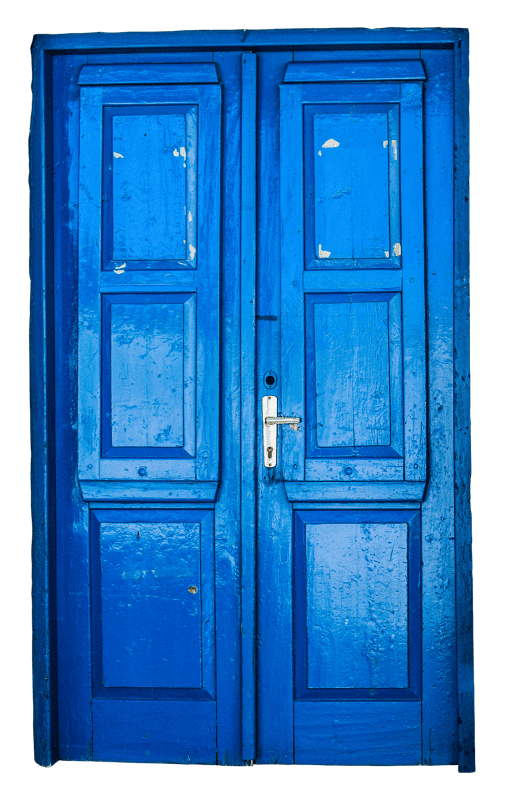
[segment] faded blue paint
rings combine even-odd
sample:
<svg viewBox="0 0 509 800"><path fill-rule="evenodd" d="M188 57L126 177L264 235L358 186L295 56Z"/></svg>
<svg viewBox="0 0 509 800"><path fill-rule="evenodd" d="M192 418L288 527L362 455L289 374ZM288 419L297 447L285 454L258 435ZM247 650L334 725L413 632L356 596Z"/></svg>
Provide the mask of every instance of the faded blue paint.
<svg viewBox="0 0 509 800"><path fill-rule="evenodd" d="M459 764L462 772L474 769L470 554L468 418L465 218L466 140L466 31L437 29L250 31L45 36L35 38L32 158L32 363L34 555L34 677L36 761L45 765L63 759L218 763ZM281 456L275 471L256 464L255 425L267 373L274 373L281 413L302 416L301 432L280 431ZM428 313L425 317L424 188L426 195ZM54 202L44 189L54 167Z"/></svg>

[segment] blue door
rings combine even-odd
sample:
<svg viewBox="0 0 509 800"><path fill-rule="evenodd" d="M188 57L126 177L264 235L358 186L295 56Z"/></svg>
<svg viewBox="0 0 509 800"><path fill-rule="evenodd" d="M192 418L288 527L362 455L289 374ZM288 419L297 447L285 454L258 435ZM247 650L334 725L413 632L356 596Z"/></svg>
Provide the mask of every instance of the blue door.
<svg viewBox="0 0 509 800"><path fill-rule="evenodd" d="M449 46L366 49L289 49L277 36L269 47L175 48L110 52L104 44L84 53L69 42L52 43L53 216L48 224L54 254L54 570L51 599L56 698L40 731L56 730L41 763L62 759L195 763L402 764L457 764L462 741L458 721L457 580L454 441L453 123L454 53Z"/></svg>

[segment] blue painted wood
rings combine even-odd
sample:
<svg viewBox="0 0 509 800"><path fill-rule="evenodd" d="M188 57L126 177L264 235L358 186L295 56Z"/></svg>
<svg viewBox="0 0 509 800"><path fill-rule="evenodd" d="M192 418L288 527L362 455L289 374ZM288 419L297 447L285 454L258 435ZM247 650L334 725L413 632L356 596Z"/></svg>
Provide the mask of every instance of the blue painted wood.
<svg viewBox="0 0 509 800"><path fill-rule="evenodd" d="M104 48L117 51L133 47L143 50L164 47L184 48L203 47L213 48L242 46L248 51L253 47L297 47L309 45L316 47L351 45L371 46L382 45L391 47L395 45L412 46L438 45L447 46L453 44L465 33L464 29L450 28L417 28L413 29L397 28L371 29L361 28L329 28L325 29L305 29L201 31L101 33L62 34L39 34L34 39L35 47L48 50L61 51L76 49L97 50Z"/></svg>
<svg viewBox="0 0 509 800"><path fill-rule="evenodd" d="M81 89L80 251L79 416L80 479L85 480L194 480L208 482L218 480L219 402L219 232L220 90L219 85L169 87L85 87ZM161 348L156 358L150 331L135 346L147 349L146 365L140 356L137 367L126 367L119 342L126 332L110 333L111 309L122 300L101 299L101 289L116 285L109 280L102 286L103 277L112 267L115 277L139 287L131 297L124 295L123 319L129 309L140 318L139 304L150 302L161 304L159 314L164 316L164 300L183 304L183 329L180 357L178 342L174 342L173 364L162 367L164 337L176 336L175 323L168 317L166 334L162 317L159 323ZM161 158L170 159L171 169L187 175L185 196L178 193L177 211L186 221L184 251L188 259L181 262L166 258L179 253L161 253L156 241L166 238L167 225L160 226L161 199L153 207L152 196L171 195L165 213L174 218L174 182L161 184ZM142 284L135 273L142 273L152 265L190 267L196 271L195 295L154 296L140 292ZM119 202L131 203L135 183L142 199L124 220L115 210L115 180L111 185L114 203L105 202L101 221L99 198L108 182L109 167L128 160L135 162L135 171L118 180ZM134 228L132 214L139 219L138 233L127 246L121 231ZM103 342L103 366L95 356L100 338ZM122 366L111 382L111 368L115 369L115 357ZM111 106L123 102L122 113L115 116ZM153 419L146 413L157 394ZM185 147L175 138L182 135L185 114ZM124 439L115 440L116 432L125 428ZM164 255L163 262L140 260ZM196 133L196 108L200 108L200 122ZM196 194L200 195L201 211L196 212ZM120 228L109 237L108 231L119 222ZM158 415L167 421L162 427L155 419ZM150 466L140 460L156 456ZM117 395L122 412L114 409ZM180 377L175 362L181 357ZM116 254L114 246L128 248ZM127 261L110 257L124 255ZM207 414L194 411L206 407ZM101 163L104 167L101 185Z"/></svg>
<svg viewBox="0 0 509 800"><path fill-rule="evenodd" d="M193 105L160 106L139 105L118 107L112 106L104 108L103 175L102 256L103 270L116 270L116 275L131 270L149 270L195 269L198 261L196 249L197 229L197 107Z"/></svg>
<svg viewBox="0 0 509 800"><path fill-rule="evenodd" d="M469 96L468 79L469 37L468 30L463 30L455 43L455 182L454 193L455 223L455 290L454 294L455 414L455 520L457 639L459 772L475 772L475 746L473 644L472 532L470 501L471 455L470 444L470 385L469 362L469 261L468 238L465 234L468 229L469 211L469 131L468 112Z"/></svg>
<svg viewBox="0 0 509 800"><path fill-rule="evenodd" d="M58 642L58 756L64 760L89 760L92 756L92 680L90 610L90 545L88 533L88 509L82 499L77 478L77 355L78 287L76 266L78 262L78 233L79 141L80 137L79 92L75 81L87 56L77 55L61 55L54 59L53 103L54 213L54 275L55 326L59 329L55 341L55 433L56 575L57 605L54 623Z"/></svg>
<svg viewBox="0 0 509 800"><path fill-rule="evenodd" d="M51 271L52 250L47 228L51 223L51 194L47 194L47 181L51 175L52 126L49 85L51 77L51 59L39 48L32 48L33 96L29 146L30 160L30 273L31 284L30 305L30 400L32 456L31 463L32 552L33 700L34 704L33 727L35 761L42 766L49 766L58 760L57 677L57 643L55 639L55 562L54 475L52 467L54 460L53 373L51 323L52 306L51 297L53 282Z"/></svg>
<svg viewBox="0 0 509 800"><path fill-rule="evenodd" d="M421 759L421 727L420 723L421 707L418 701L390 701L376 703L342 702L340 715L336 703L321 703L301 702L296 704L295 717L296 748L295 755L296 762L300 764L373 765L383 766L419 764Z"/></svg>
<svg viewBox="0 0 509 800"><path fill-rule="evenodd" d="M194 63L188 64L184 63L164 64L140 63L135 66L128 66L111 64L107 66L100 65L94 66L84 66L80 73L78 81L80 85L133 84L198 84L217 83L218 79L216 67L214 63Z"/></svg>
<svg viewBox="0 0 509 800"><path fill-rule="evenodd" d="M379 509L366 509L363 503L361 508L351 505L351 510L312 507L295 513L295 683L297 700L340 701L369 700L373 703L390 699L417 699L420 695L421 670L420 621L420 519L418 511L388 509L380 504Z"/></svg>
<svg viewBox="0 0 509 800"><path fill-rule="evenodd" d="M118 703L140 699L160 699L168 702L182 699L208 701L215 697L215 638L213 511L207 510L165 508L129 510L117 507L110 510L96 509L91 515L92 617L94 673L94 705L97 698L116 699Z"/></svg>
<svg viewBox="0 0 509 800"><path fill-rule="evenodd" d="M275 470L265 469L262 458L258 458L257 471L258 502L257 517L257 762L289 764L294 762L293 613L291 592L293 531L292 510L286 499L282 478L283 462L287 453L285 441ZM285 313L284 301L287 293L280 292L287 275L280 265L285 252L283 221L280 206L280 175L276 166L280 157L290 166L292 162L292 151L280 146L280 126L279 89L288 60L287 53L259 53L258 58L258 108L264 110L259 119L258 166L257 182L258 196L258 229L264 233L258 237L258 263L266 266L257 273L257 409L261 409L261 398L268 393L262 379L266 372L273 371L278 377L277 386L270 391L278 397L280 414L291 410L284 406L288 376L281 369L281 323ZM257 425L257 454L262 453L262 429ZM286 264L293 271L293 263L290 257ZM281 432L278 447L282 448Z"/></svg>
<svg viewBox="0 0 509 800"><path fill-rule="evenodd" d="M423 500L426 487L425 482L416 482L412 483L404 481L385 482L381 481L371 482L360 482L290 481L284 481L288 501L331 501L354 500L358 501L397 500Z"/></svg>
<svg viewBox="0 0 509 800"><path fill-rule="evenodd" d="M97 481L80 481L80 487L82 495L85 500L140 500L144 501L157 500L173 501L178 500L186 500L198 502L215 501L219 487L219 481L182 482L174 481L131 481L99 480Z"/></svg>
<svg viewBox="0 0 509 800"><path fill-rule="evenodd" d="M294 62L288 65L285 75L285 83L320 82L391 81L426 81L426 75L422 61L415 59L409 60L395 59L381 61L371 60L305 63Z"/></svg>
<svg viewBox="0 0 509 800"><path fill-rule="evenodd" d="M102 294L102 332L103 338L102 361L102 456L112 458L132 457L147 458L191 458L195 455L196 329L196 294L122 294ZM146 474L150 474L150 468L145 467Z"/></svg>
<svg viewBox="0 0 509 800"><path fill-rule="evenodd" d="M401 84L317 85L293 84L281 86L282 310L284 413L302 416L305 438L287 430L283 434L284 480L339 480L341 475L353 476L351 464L331 464L330 458L404 458L404 477L399 464L365 465L357 476L362 480L426 480L426 425L422 145L422 104L420 83ZM390 300L383 336L379 322L355 321L361 311L338 309L331 324L324 319L326 298L337 297L339 302L364 298L364 313L379 312L367 304L379 298L368 293L374 281L372 267L402 266L401 291ZM335 269L356 268L346 283L350 295L332 295L336 282ZM307 270L323 266L316 284L321 294L312 295ZM372 196L372 175L376 175L380 168L380 197ZM334 210L346 200L348 206L344 213ZM363 267L369 267L366 287L363 283ZM344 141L346 156L337 159ZM385 203L385 215L379 216L380 203ZM382 258L374 258L376 241ZM321 243L325 236L331 239L330 245ZM404 203L400 203L400 180ZM303 366L306 374L304 398ZM311 459L328 459L311 464Z"/></svg>
<svg viewBox="0 0 509 800"><path fill-rule="evenodd" d="M186 700L158 703L151 700L134 700L130 703L101 698L96 700L94 710L96 733L94 740L94 760L148 763L209 764L215 763L216 751L215 737L210 736L215 727L215 703Z"/></svg>
<svg viewBox="0 0 509 800"><path fill-rule="evenodd" d="M183 522L132 522L125 520L100 522L98 541L99 552L100 586L96 588L101 621L102 673L104 687L201 687L201 613L199 592L189 594L189 586L199 587L201 583L200 552L200 528L197 523Z"/></svg>
<svg viewBox="0 0 509 800"><path fill-rule="evenodd" d="M241 613L241 469L240 461L241 401L239 390L241 357L239 332L241 323L240 289L241 281L241 102L240 90L242 62L240 53L222 53L213 54L222 78L223 102L222 131L222 171L219 179L225 204L221 224L222 260L221 285L221 389L223 400L223 412L220 419L221 442L220 455L221 485L215 506L216 644L218 667L216 681L217 711L217 763L225 765L245 765L242 755L242 737L241 634L239 621Z"/></svg>
<svg viewBox="0 0 509 800"><path fill-rule="evenodd" d="M399 135L399 112L397 104L366 104L358 101L364 99L361 86L349 85L349 92L355 92L356 103L337 103L333 86L321 87L323 96L331 103L327 106L308 102L313 97L306 97L304 112L305 262L307 270L315 269L392 268L401 266L400 248L400 181L397 142ZM392 89L389 85L372 85L377 96Z"/></svg>
<svg viewBox="0 0 509 800"><path fill-rule="evenodd" d="M427 256L427 294L429 310L427 316L428 348L429 484L422 512L423 528L423 618L422 622L423 658L423 763L428 764L457 763L458 712L457 708L454 555L454 456L452 444L454 433L454 376L453 365L454 279L450 265L454 262L453 236L453 165L451 158L454 146L453 93L453 52L425 52L428 75L425 126L428 138L425 165L427 180L426 206Z"/></svg>
<svg viewBox="0 0 509 800"><path fill-rule="evenodd" d="M376 457L402 457L401 335L400 324L401 316L399 295L359 292L348 294L306 294L306 364L307 448L306 475L313 458L345 456L371 458L362 471L365 479L376 479ZM346 478L352 477L351 466L342 461L340 465ZM323 479L332 479L329 464L323 471ZM387 475L387 464L383 474Z"/></svg>
<svg viewBox="0 0 509 800"><path fill-rule="evenodd" d="M241 330L240 334L242 358L241 369L241 439L242 461L241 469L242 561L242 758L246 761L253 761L255 757L256 693L256 656L255 646L256 626L256 589L255 585L256 539L256 382L255 367L256 329L256 55L244 53L242 57L242 93L241 216Z"/></svg>
<svg viewBox="0 0 509 800"><path fill-rule="evenodd" d="M420 50L417 48L408 47L404 49L399 49L392 47L389 49L359 49L355 51L355 61L381 61L402 60L420 60ZM326 61L331 62L344 61L348 62L352 60L352 54L351 50L342 50L337 48L329 50L296 50L294 54L294 63L307 62L321 62ZM90 59L98 57L89 55L89 63L91 63Z"/></svg>
<svg viewBox="0 0 509 800"><path fill-rule="evenodd" d="M262 375L273 370L282 413L295 413L291 406L291 368L305 360L298 353L305 353L299 327L303 318L303 294L403 292L403 325L400 333L397 313L390 317L392 341L405 341L405 415L407 419L406 458L346 458L343 467L353 471L341 474L333 458L300 458L298 448L296 494L312 505L365 514L367 502L381 507L372 511L398 511L392 504L415 507L413 497L423 498L425 474L422 469L426 446L420 404L424 380L422 198L416 194L423 166L427 177L429 385L430 440L428 454L434 480L423 504L423 754L416 757L421 702L408 696L386 704L382 694L371 702L357 695L355 701L318 701L312 696L294 701L291 509L286 499L281 463L273 476L260 465L258 510L258 760L306 763L452 763L460 759L460 770L473 769L470 562L467 490L468 452L458 431L469 430L463 390L468 352L459 329L465 330L465 289L457 290L456 355L453 356L452 275L448 271L456 257L458 278L465 285L464 254L459 244L455 255L452 251L452 129L449 111L453 108L451 61L460 64L464 31L223 32L38 37L33 54L54 69L54 204L50 192L43 203L44 183L37 184L36 212L54 207L54 232L50 229L44 253L50 253L55 272L55 349L50 334L37 340L35 359L43 359L49 399L53 390L52 371L55 368L55 400L45 403L43 418L35 419L34 444L44 447L44 425L56 430L54 467L48 470L45 454L41 461L47 476L45 493L39 494L43 513L34 547L34 597L40 590L45 659L51 665L51 638L47 631L57 615L51 608L51 587L58 584L59 751L47 752L48 731L57 732L44 694L42 724L37 729L38 759L94 758L198 763L215 761L215 744L207 737L215 718L215 702L194 694L199 687L158 688L152 700L138 686L139 700L106 696L101 691L130 692L132 687L95 687L95 753L91 749L90 629L88 504L84 503L76 480L76 358L75 349L77 312L74 266L77 263L77 156L79 139L77 77L87 58L116 66L152 61L146 50L159 41L161 47L182 47L184 41L217 48L219 42L235 48L243 38L250 48L259 47L259 262L265 266L258 279L258 384L263 392ZM220 433L222 447L204 457L189 473L190 459L175 459L179 464L161 465L165 459L151 459L148 465L135 458L102 458L96 474L83 483L86 492L98 490L112 507L120 500L148 512L151 501L210 502L214 497L216 518L215 596L217 605L217 759L221 763L244 763L252 743L252 696L244 689L247 705L241 708L241 669L253 675L249 656L241 661L240 607L243 578L253 574L254 563L240 569L240 523L249 533L249 519L240 510L241 474L249 476L248 464L241 471L241 405L250 401L239 395L239 364L249 380L250 361L237 335L240 330L249 332L253 309L241 305L241 289L250 286L245 273L240 281L241 231L248 243L248 226L241 230L240 148L241 53L219 52L213 57L221 72L224 100L222 174L216 156L216 140L209 136L200 171L211 163L216 188L221 180L228 211L222 220L223 272L221 318L208 275L199 271L202 253L198 230L197 251L192 268L187 263L147 269L140 260L116 274L114 259L105 260L94 300L96 318L110 294L160 295L155 305L160 309L169 293L203 296L203 281L212 290L198 326L206 342L219 341L219 320L224 344L222 353L222 391L230 398L219 427L219 407L203 422ZM389 114L388 142L397 141L398 158L389 162L388 184L397 185L401 176L401 213L397 193L390 192L390 234L402 214L401 255L391 255L380 275L360 258L351 270L328 265L326 258L317 266L306 258L307 228L295 251L299 266L283 273L283 298L280 298L277 87L291 56L262 49L300 43L413 45L412 61L427 41L435 46L421 53L428 79L426 83L426 161L422 162L421 95L410 83L350 85L349 101L358 106L398 106L401 99L401 128L394 136ZM133 108L142 96L144 108L157 107L164 92L166 117L199 105L205 107L192 84L182 90L196 92L193 99L179 100L171 92L175 87L122 87L100 90L111 106L114 91L125 107ZM456 200L456 242L462 241L464 196L462 106L456 124L459 164ZM299 54L319 62L355 59L377 61L375 50ZM296 120L305 108L300 161L317 88L305 84ZM185 61L212 59L211 53L153 53L154 65L164 58ZM335 85L322 83L321 112L328 106L339 117ZM203 245L218 252L218 230L208 220L202 229ZM56 579L51 578L51 508L56 508ZM210 397L220 353L211 360L202 397ZM279 370L280 319L292 325L295 333L287 337L283 328L283 370ZM51 276L40 309L53 320ZM455 622L462 637L458 647L457 680L464 680L457 705L456 695ZM286 430L282 435L283 452L302 436ZM419 480L412 480L408 455L417 452ZM464 90L464 61L456 74L456 97ZM93 229L89 243L101 241L104 219ZM33 255L37 276L43 275L42 249ZM59 50L92 49L85 55L55 55ZM306 181L302 195L290 199L306 211ZM367 691L410 691L407 687L375 687ZM283 237L293 247L288 219L284 220ZM108 200L92 192L97 208L102 203L108 214ZM454 479L458 485L456 528L454 528ZM387 50L382 55L401 59L407 51ZM391 403L391 436L399 421ZM102 119L99 105L89 104L99 124ZM287 289L300 292L297 304L287 297ZM343 691L341 688L308 688L308 692ZM398 375L398 361L391 362L391 382ZM123 335L123 320L116 319L117 340ZM122 53L126 42L140 49L135 53ZM452 442L456 439L457 467L452 457ZM291 142L284 156L288 165L292 155ZM211 115L219 126L217 101ZM32 140L40 145L42 124ZM411 366L416 363L417 380L412 383ZM149 481L138 470L151 467ZM221 456L221 490L218 492L219 456ZM111 50L107 55L92 53L102 47ZM244 603L242 613L249 619L250 606ZM155 710L164 698L165 707L157 716ZM206 201L213 210L218 194ZM337 663L331 662L326 670L333 675ZM119 461L127 481L118 478ZM457 50L434 47L447 42ZM100 147L89 152L100 161ZM81 297L94 287L82 286ZM327 494L316 493L327 482ZM454 395L460 400L453 416ZM92 345L90 371L95 371ZM379 726L378 738L368 732ZM373 525L398 525L394 520Z"/></svg>
<svg viewBox="0 0 509 800"><path fill-rule="evenodd" d="M389 414L390 402L389 379L388 313L383 303L366 301L358 303L316 303L315 308L315 348L317 407L317 448L328 448L348 445L355 447L374 445L390 445L390 423ZM329 378L335 374L335 381L332 386ZM347 342L345 349L338 353L344 342Z"/></svg>
<svg viewBox="0 0 509 800"><path fill-rule="evenodd" d="M367 111L363 114L349 112L345 114L315 114L313 118L314 142L315 258L333 259L380 258L390 254L389 231L389 138L387 114Z"/></svg>
<svg viewBox="0 0 509 800"><path fill-rule="evenodd" d="M306 575L307 639L308 668L307 683L308 688L403 688L408 685L407 552L407 531L405 523L321 524L306 525L306 549L304 556L308 566ZM296 625L304 625L302 618Z"/></svg>
<svg viewBox="0 0 509 800"><path fill-rule="evenodd" d="M162 114L117 114L112 119L112 153L105 152L107 167L112 173L111 197L113 232L112 261L124 261L147 261L173 259L186 260L186 173L183 165L187 165L186 138L186 119L184 114Z"/></svg>
<svg viewBox="0 0 509 800"><path fill-rule="evenodd" d="M401 210L403 281L402 303L404 350L403 355L405 480L426 480L427 453L426 408L425 400L426 390L425 309L424 262L423 155L422 102L422 84L409 83L401 85L401 119L400 123L401 161Z"/></svg>

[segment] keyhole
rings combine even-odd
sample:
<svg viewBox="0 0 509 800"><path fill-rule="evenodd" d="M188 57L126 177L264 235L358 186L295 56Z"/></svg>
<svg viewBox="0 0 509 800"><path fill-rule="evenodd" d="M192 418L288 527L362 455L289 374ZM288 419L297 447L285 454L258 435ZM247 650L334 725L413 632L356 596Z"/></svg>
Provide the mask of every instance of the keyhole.
<svg viewBox="0 0 509 800"><path fill-rule="evenodd" d="M267 449L267 454L269 459L272 459L273 451L273 447L269 446Z"/></svg>

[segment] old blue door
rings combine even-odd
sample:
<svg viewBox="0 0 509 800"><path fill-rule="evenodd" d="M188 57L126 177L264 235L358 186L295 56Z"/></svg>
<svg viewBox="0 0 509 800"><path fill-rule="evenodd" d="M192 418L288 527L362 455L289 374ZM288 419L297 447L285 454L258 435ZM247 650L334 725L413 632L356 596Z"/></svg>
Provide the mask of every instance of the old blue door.
<svg viewBox="0 0 509 800"><path fill-rule="evenodd" d="M56 620L51 635L53 705L40 705L39 760L74 759L197 763L406 764L458 762L458 672L456 648L453 332L453 52L450 47L389 49L320 49L309 31L308 49L289 51L277 34L270 47L225 47L214 52L182 47L111 52L102 40L85 55L63 36L35 50L52 53L53 212L48 226L54 261L53 497L55 565L47 607Z"/></svg>

